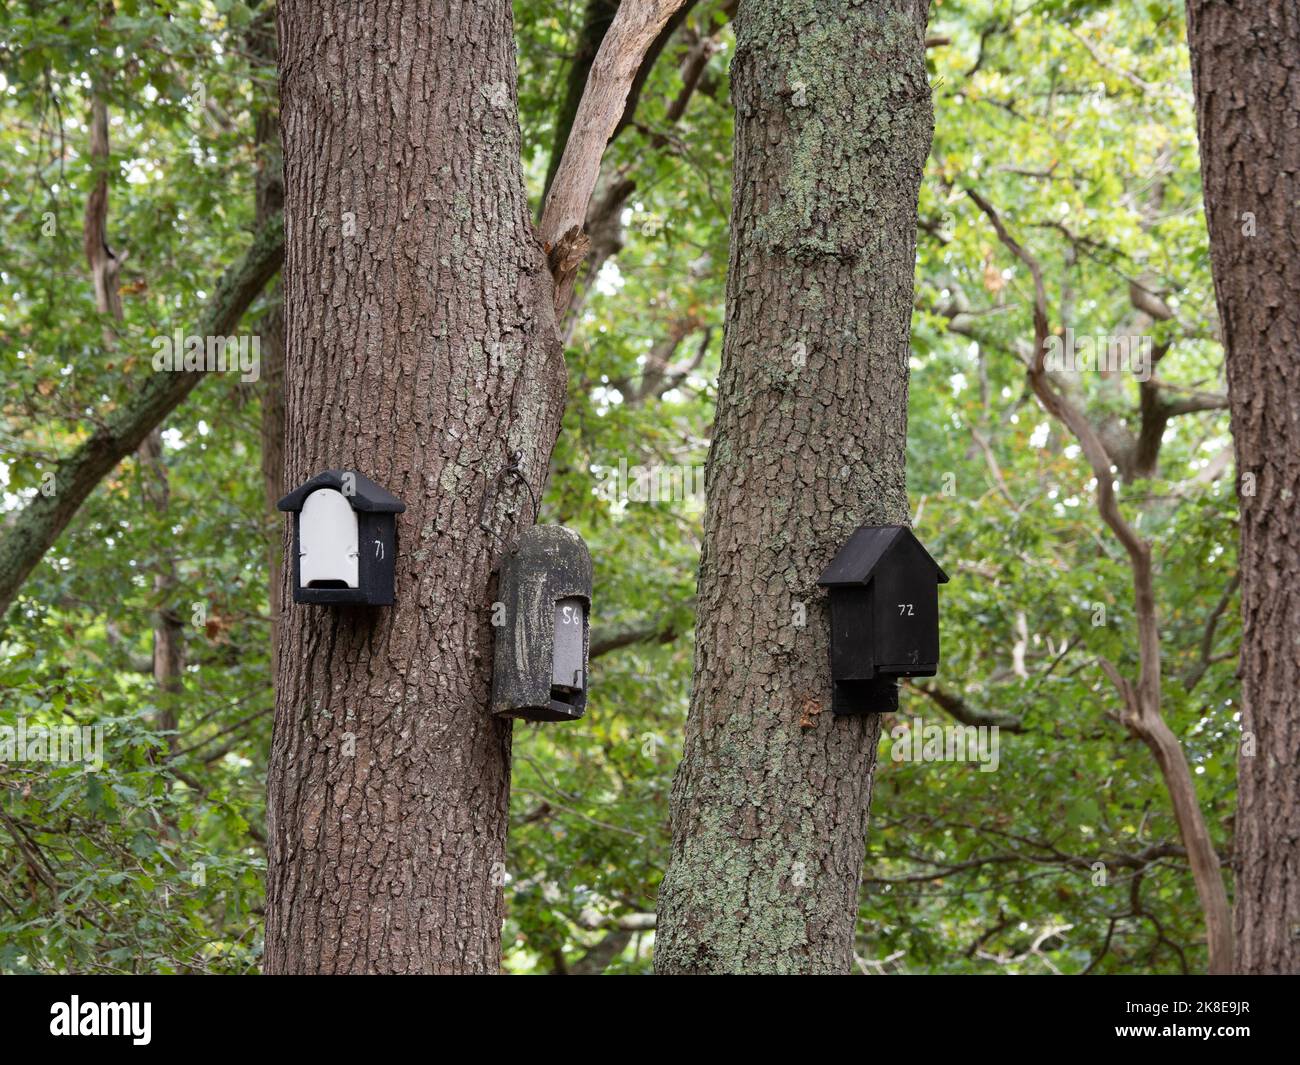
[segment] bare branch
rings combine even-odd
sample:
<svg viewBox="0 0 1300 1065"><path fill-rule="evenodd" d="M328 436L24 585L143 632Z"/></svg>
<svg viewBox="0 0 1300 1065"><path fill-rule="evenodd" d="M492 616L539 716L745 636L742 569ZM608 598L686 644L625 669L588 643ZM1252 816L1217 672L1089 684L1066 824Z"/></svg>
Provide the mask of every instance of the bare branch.
<svg viewBox="0 0 1300 1065"><path fill-rule="evenodd" d="M605 147L624 113L629 94L644 57L674 13L686 0L623 0L598 50L555 178L547 197L540 228L544 248L550 256L564 239L574 250L576 234L580 235L590 200L595 188ZM567 306L577 269L572 252L551 263L556 282L556 308Z"/></svg>
<svg viewBox="0 0 1300 1065"><path fill-rule="evenodd" d="M963 697L934 685L923 685L907 679L908 686L921 693L960 723L975 726L995 726L1005 731L1019 733L1026 731L1023 721L1019 716L981 710L971 706Z"/></svg>
<svg viewBox="0 0 1300 1065"><path fill-rule="evenodd" d="M1229 403L1228 396L1224 394L1200 392L1194 391L1181 398L1170 401L1164 406L1168 416L1172 417L1194 412L1229 409ZM1161 383L1160 387L1165 389L1174 387Z"/></svg>
<svg viewBox="0 0 1300 1065"><path fill-rule="evenodd" d="M638 643L670 643L685 629L671 612L647 619L628 623L603 626L592 631L590 636L589 657L595 658ZM694 609L694 599L685 605L690 609Z"/></svg>
<svg viewBox="0 0 1300 1065"><path fill-rule="evenodd" d="M1214 608L1208 616L1200 644L1198 660L1184 677L1184 687L1186 691L1191 692L1214 661L1213 648L1218 623L1240 585L1240 570L1232 575L1232 577Z"/></svg>

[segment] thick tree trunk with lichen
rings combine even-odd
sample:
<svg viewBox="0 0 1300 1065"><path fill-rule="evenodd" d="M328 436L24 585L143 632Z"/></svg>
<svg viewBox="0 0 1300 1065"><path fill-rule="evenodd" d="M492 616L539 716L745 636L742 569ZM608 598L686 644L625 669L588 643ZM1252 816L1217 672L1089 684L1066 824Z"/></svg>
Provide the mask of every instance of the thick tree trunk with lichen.
<svg viewBox="0 0 1300 1065"><path fill-rule="evenodd" d="M1188 26L1212 264L1226 358L1231 417L1239 479L1241 592L1243 627L1241 658L1243 739L1236 824L1236 968L1243 973L1299 973L1300 967L1300 362L1300 120L1300 9L1293 0L1257 0L1235 3L1188 0Z"/></svg>
<svg viewBox="0 0 1300 1065"><path fill-rule="evenodd" d="M816 584L821 571L857 525L908 522L905 461L909 345L918 189L934 126L923 44L927 12L925 0L744 0L738 12L731 87L736 111L735 177L727 325L714 438L708 466L705 538L700 574L695 682L683 754L672 795L673 848L659 903L655 969L661 973L773 972L844 973L849 971L880 719L831 716L827 608Z"/></svg>
<svg viewBox="0 0 1300 1065"><path fill-rule="evenodd" d="M554 324L551 280L531 227L520 169L513 35L509 0L370 0L360 3L281 0L281 112L285 165L286 481L293 485L326 468L357 469L402 497L408 510L398 517L397 604L387 609L296 606L284 587L274 736L269 774L266 969L273 973L491 973L499 966L511 726L489 717L491 646L489 582L497 541L478 526L484 490L516 449L535 492L541 485L561 415L565 376ZM507 497L490 514L503 538L511 534Z"/></svg>

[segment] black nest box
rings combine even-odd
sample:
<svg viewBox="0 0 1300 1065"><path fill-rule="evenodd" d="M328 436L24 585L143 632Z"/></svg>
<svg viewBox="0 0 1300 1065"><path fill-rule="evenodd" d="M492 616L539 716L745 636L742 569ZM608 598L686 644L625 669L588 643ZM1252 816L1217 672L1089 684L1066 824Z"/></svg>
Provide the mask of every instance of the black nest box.
<svg viewBox="0 0 1300 1065"><path fill-rule="evenodd" d="M396 541L396 514L405 511L405 504L371 479L354 471L327 470L315 476L277 502L278 509L292 514L293 527L292 556L293 601L297 603L320 604L391 605L394 601L394 584Z"/></svg>
<svg viewBox="0 0 1300 1065"><path fill-rule="evenodd" d="M831 613L830 659L833 684L833 712L838 715L889 712L898 708L897 677L935 676L939 660L938 585L950 580L907 526L900 525L859 527L824 571L817 583L829 589Z"/></svg>
<svg viewBox="0 0 1300 1065"><path fill-rule="evenodd" d="M592 559L580 535L562 526L546 525L529 527L502 563L497 596L504 609L496 627L492 711L495 716L537 721L565 721L581 718L586 708L589 643L589 615L592 590Z"/></svg>

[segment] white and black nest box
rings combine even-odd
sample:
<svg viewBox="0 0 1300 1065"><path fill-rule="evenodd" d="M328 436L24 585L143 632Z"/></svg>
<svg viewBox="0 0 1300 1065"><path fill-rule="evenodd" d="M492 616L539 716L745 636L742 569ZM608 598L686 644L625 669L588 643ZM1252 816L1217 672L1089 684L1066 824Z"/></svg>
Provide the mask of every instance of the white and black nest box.
<svg viewBox="0 0 1300 1065"><path fill-rule="evenodd" d="M504 609L493 619L496 624L492 713L496 716L538 721L565 721L580 718L586 710L589 643L589 617L592 589L592 562L587 546L578 534L562 526L545 525L528 528L501 564L497 598Z"/></svg>
<svg viewBox="0 0 1300 1065"><path fill-rule="evenodd" d="M935 676L939 662L938 585L950 580L907 526L889 525L859 527L823 572L817 583L829 589L831 612L830 664L834 687L833 710L835 714L882 713L897 709L897 677Z"/></svg>
<svg viewBox="0 0 1300 1065"><path fill-rule="evenodd" d="M292 573L294 603L387 606L393 603L396 542L396 514L405 511L405 504L371 479L354 471L328 470L315 476L277 502L278 509L293 514Z"/></svg>

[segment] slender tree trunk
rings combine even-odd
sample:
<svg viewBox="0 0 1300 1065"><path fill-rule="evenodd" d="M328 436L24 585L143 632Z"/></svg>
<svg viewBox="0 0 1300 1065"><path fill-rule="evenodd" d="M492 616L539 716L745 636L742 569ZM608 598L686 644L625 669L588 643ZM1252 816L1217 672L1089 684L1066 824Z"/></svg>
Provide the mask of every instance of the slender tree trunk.
<svg viewBox="0 0 1300 1065"><path fill-rule="evenodd" d="M183 690L185 659L183 620L176 601L177 572L175 558L170 550L163 550L156 563L153 586L157 604L154 614L153 647L153 675L158 688L159 711L155 718L156 727L167 734L164 741L169 751L176 751L179 720L178 698ZM151 431L137 451L146 499L157 514L165 519L170 507L170 483L165 461L161 425Z"/></svg>
<svg viewBox="0 0 1300 1065"><path fill-rule="evenodd" d="M359 469L401 497L408 508L398 519L397 604L380 609L289 606L280 642L275 732L269 773L266 968L270 973L494 972L499 966L510 747L510 725L489 718L491 647L489 576L498 542L478 527L483 492L517 449L533 489L540 488L561 415L565 373L555 332L552 280L531 227L520 169L513 33L509 0L281 0L281 115L285 162L286 480L295 485L324 468ZM506 501L491 515L503 537L512 535ZM516 525L532 519L516 499Z"/></svg>
<svg viewBox="0 0 1300 1065"><path fill-rule="evenodd" d="M93 281L97 312L120 324L125 316L118 284L125 253L113 254L108 243L110 141L108 108L101 94L92 98L90 130L90 161L100 169L87 202L83 228L83 243ZM155 727L166 735L163 742L169 750L175 750L178 719L176 699L183 686L184 652L182 621L173 601L177 580L175 558L167 547L162 547L156 562L152 588L157 601L153 629L152 672L158 688L158 710L153 719ZM170 485L164 455L161 421L148 432L136 451L145 500L156 513L165 518L170 506ZM112 351L118 343L114 329L106 325L103 334L105 348Z"/></svg>
<svg viewBox="0 0 1300 1065"><path fill-rule="evenodd" d="M737 15L732 90L736 113L735 170L727 320L716 424L707 475L707 513L700 575L695 680L682 760L672 791L673 848L659 901L655 967L659 973L769 972L846 973L850 966L879 724L878 717L832 717L828 655L828 608L815 583L825 565L858 525L908 522L905 461L909 345L918 189L934 126L924 58L926 0L744 0Z"/></svg>
<svg viewBox="0 0 1300 1065"><path fill-rule="evenodd" d="M1236 965L1244 973L1300 973L1300 358L1300 54L1300 8L1294 0L1188 0L1188 26L1212 264L1227 367L1231 417L1239 479L1241 592L1243 627L1241 659L1243 739L1236 824Z"/></svg>
<svg viewBox="0 0 1300 1065"><path fill-rule="evenodd" d="M261 466L267 510L278 519L276 503L288 491L284 479L285 400L284 395L284 324L282 287L277 280L270 293L270 308L257 325L261 348L260 435ZM255 146L257 153L255 207L259 229L283 210L284 195L278 100L271 100L257 112L255 120ZM260 13L248 32L248 50L273 72L278 60L277 31L273 9ZM277 538L269 547L269 610L271 630L271 662L277 662L281 619L282 550Z"/></svg>
<svg viewBox="0 0 1300 1065"><path fill-rule="evenodd" d="M278 518L276 503L287 491L284 475L285 402L284 393L285 360L284 351L284 321L282 307L273 307L258 323L261 346L260 436L261 448L261 467L267 510ZM282 551L278 539L273 539L269 549L268 571L270 576L268 590L272 664L277 661L280 630L284 604L282 600ZM282 298L282 291L278 283L272 291L272 298Z"/></svg>

